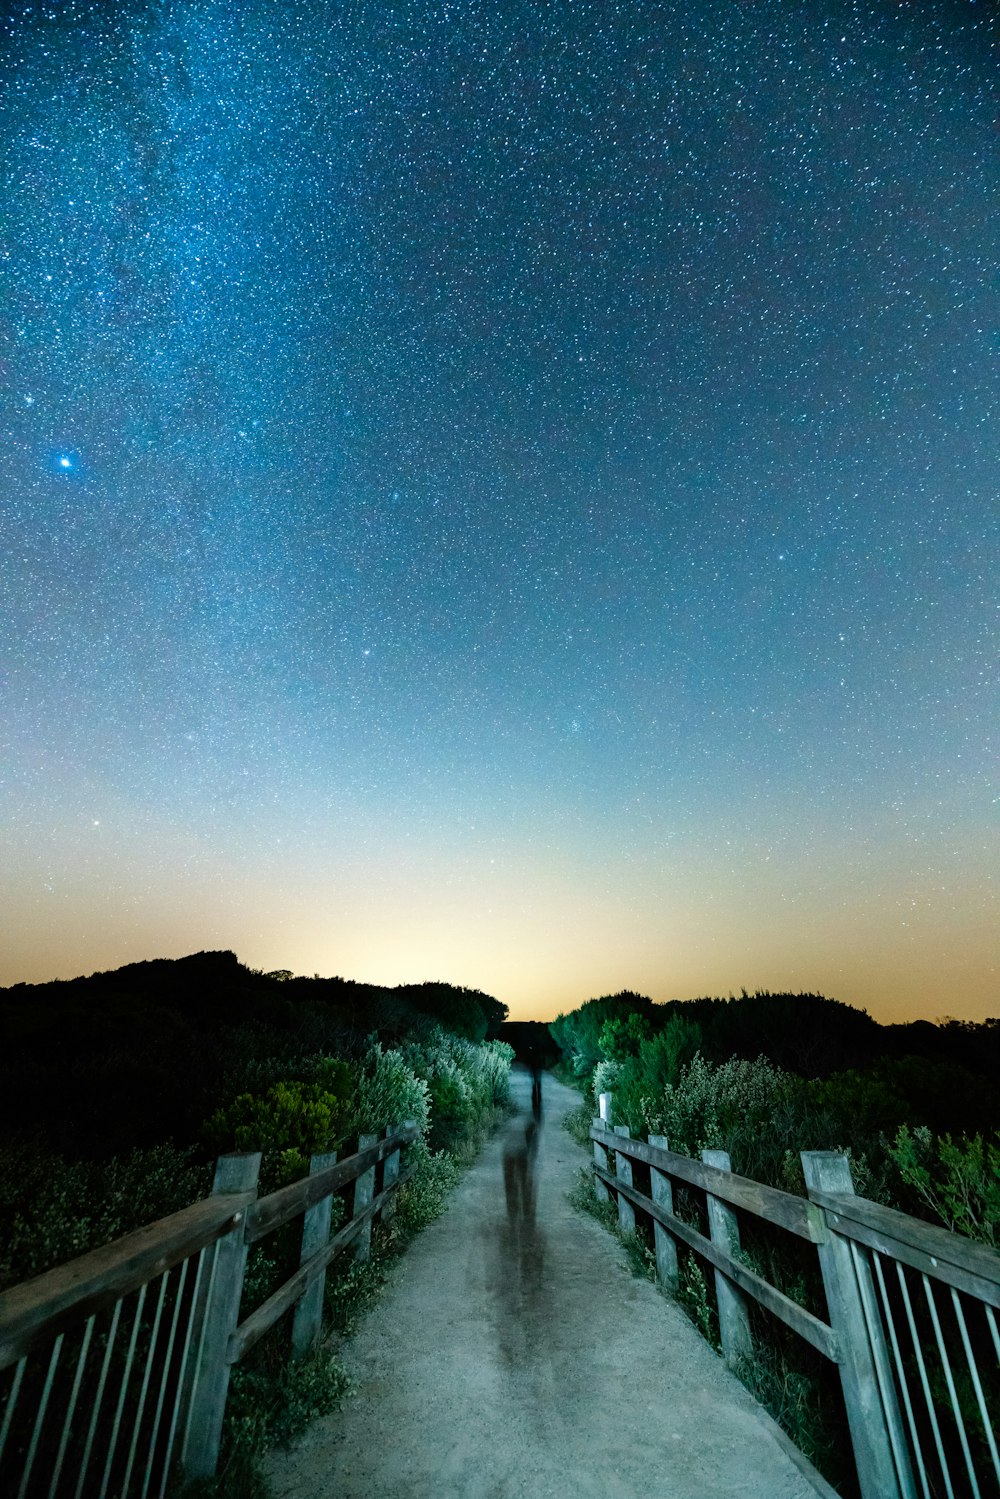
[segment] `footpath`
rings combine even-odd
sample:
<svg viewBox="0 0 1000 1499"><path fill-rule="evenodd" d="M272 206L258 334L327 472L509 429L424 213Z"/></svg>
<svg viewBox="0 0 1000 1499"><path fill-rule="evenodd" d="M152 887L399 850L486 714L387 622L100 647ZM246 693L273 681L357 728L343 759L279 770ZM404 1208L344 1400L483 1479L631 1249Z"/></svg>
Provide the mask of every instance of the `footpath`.
<svg viewBox="0 0 1000 1499"><path fill-rule="evenodd" d="M587 1157L560 1125L579 1097L546 1074L537 1148L524 1155L525 1129L531 1119L530 1078L515 1069L512 1090L521 1112L488 1146L457 1188L443 1217L426 1229L395 1268L381 1301L342 1352L358 1393L339 1411L315 1423L290 1452L272 1454L267 1469L277 1499L592 1499L811 1499L821 1492L800 1469L774 1426L676 1305L651 1284L629 1274L621 1247L594 1219L572 1208L566 1197Z"/></svg>

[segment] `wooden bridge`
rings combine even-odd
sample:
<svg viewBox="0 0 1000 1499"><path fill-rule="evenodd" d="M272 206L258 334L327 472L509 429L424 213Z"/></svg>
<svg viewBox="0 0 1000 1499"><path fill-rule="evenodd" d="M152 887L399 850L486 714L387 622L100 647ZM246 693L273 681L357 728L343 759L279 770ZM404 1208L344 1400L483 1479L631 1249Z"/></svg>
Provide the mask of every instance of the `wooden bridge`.
<svg viewBox="0 0 1000 1499"><path fill-rule="evenodd" d="M996 1441L1000 1257L984 1247L853 1196L844 1158L821 1153L806 1159L810 1201L735 1176L718 1155L695 1161L613 1127L609 1098L592 1130L595 1176L625 1228L651 1226L657 1279L672 1291L689 1256L707 1269L724 1359L716 1354L670 1296L624 1269L622 1248L596 1220L571 1208L566 1196L586 1156L559 1126L577 1096L546 1077L540 1130L535 1131L525 1076L514 1074L521 1111L464 1177L445 1213L411 1247L361 1334L342 1349L358 1395L267 1466L277 1499L309 1499L326 1492L360 1499L666 1496L799 1498L834 1493L749 1394L728 1366L752 1357L758 1316L771 1318L827 1364L843 1393L844 1443L863 1499L947 1499L1000 1494ZM112 1498L166 1493L172 1476L210 1474L216 1462L230 1368L278 1318L292 1311L292 1351L303 1354L318 1337L324 1269L338 1253L364 1254L371 1223L405 1176L400 1150L415 1133L406 1127L364 1140L349 1159L317 1158L311 1176L263 1199L255 1194L258 1157L223 1158L211 1199L0 1297L0 1494ZM301 1269L264 1303L239 1320L247 1245L302 1216ZM739 1238L755 1220L788 1237L812 1263L826 1306L811 1309L769 1281ZM330 1237L330 1202L346 1192L349 1221ZM674 1205L674 1193L701 1196L701 1218Z"/></svg>

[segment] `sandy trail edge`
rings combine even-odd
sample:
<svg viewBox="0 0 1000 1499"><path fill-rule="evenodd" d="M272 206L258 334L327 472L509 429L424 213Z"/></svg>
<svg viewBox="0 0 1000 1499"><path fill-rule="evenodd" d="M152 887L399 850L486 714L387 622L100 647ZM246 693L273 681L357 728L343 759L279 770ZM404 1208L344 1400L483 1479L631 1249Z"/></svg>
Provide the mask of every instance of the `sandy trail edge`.
<svg viewBox="0 0 1000 1499"><path fill-rule="evenodd" d="M568 1205L566 1194L587 1157L559 1125L579 1096L545 1076L543 1125L535 1167L537 1204L535 1232L506 1216L503 1176L503 1149L518 1121L492 1141L455 1191L445 1215L425 1231L398 1264L380 1302L342 1354L359 1393L342 1410L315 1423L290 1452L271 1454L266 1467L278 1499L585 1499L632 1499L639 1494L675 1499L809 1499L824 1491L794 1462L775 1427L679 1310L651 1284L631 1277L614 1237ZM515 1069L512 1092L527 1118L531 1083Z"/></svg>

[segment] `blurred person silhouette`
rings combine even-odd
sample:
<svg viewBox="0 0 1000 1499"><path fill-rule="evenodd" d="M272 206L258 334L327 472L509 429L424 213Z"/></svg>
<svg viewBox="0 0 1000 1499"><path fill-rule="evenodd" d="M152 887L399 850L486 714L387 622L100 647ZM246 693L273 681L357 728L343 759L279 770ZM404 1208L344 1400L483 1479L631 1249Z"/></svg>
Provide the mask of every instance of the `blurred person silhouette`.
<svg viewBox="0 0 1000 1499"><path fill-rule="evenodd" d="M540 1123L542 1112L542 1067L540 1058L537 1052L532 1052L529 1056L529 1065L532 1081L532 1112L536 1121Z"/></svg>
<svg viewBox="0 0 1000 1499"><path fill-rule="evenodd" d="M533 1227L535 1214L535 1196L534 1163L538 1148L539 1116L534 1111L530 1118L516 1117L509 1126L503 1148L503 1169L505 1198L508 1220L512 1226Z"/></svg>

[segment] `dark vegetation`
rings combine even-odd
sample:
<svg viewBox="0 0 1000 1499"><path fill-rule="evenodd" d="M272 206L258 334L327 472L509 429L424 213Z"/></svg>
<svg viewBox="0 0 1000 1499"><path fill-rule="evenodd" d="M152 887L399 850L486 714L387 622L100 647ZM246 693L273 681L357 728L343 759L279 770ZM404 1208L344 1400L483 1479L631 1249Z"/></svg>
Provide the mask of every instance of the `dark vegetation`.
<svg viewBox="0 0 1000 1499"><path fill-rule="evenodd" d="M248 969L229 951L142 963L68 982L15 986L0 993L0 1291L189 1204L209 1191L214 1156L227 1150L262 1151L262 1193L306 1173L310 1155L334 1149L351 1154L360 1135L412 1118L421 1133L406 1155L415 1172L398 1193L391 1219L375 1225L370 1259L336 1259L326 1279L325 1337L312 1358L288 1361L289 1318L276 1325L233 1373L220 1477L199 1493L249 1497L265 1493L258 1460L264 1447L287 1440L342 1397L348 1385L336 1355L336 1338L350 1332L384 1280L390 1263L422 1227L440 1213L462 1165L469 1163L506 1104L512 1049L498 1039L507 1008L487 994L438 982L384 989L340 979L309 979ZM242 1315L261 1304L298 1265L300 1228L292 1223L250 1250ZM333 1202L335 1224L350 1210L346 1197Z"/></svg>
<svg viewBox="0 0 1000 1499"><path fill-rule="evenodd" d="M355 1060L363 1056L373 1035L386 1045L428 1034L435 1024L474 1042L497 1036L507 1008L488 995L438 982L387 989L341 979L299 978L250 970L230 952L207 952L176 960L155 960L68 981L16 986L0 991L0 1135L28 1135L78 1158L94 1158L161 1144L199 1145L204 1119L250 1086L253 1092L301 1070L302 1059L322 1053Z"/></svg>
<svg viewBox="0 0 1000 1499"><path fill-rule="evenodd" d="M705 1147L729 1151L733 1171L790 1192L805 1193L799 1151L836 1148L848 1152L857 1193L1000 1248L1000 1019L881 1026L865 1013L821 996L765 993L655 1005L647 998L627 991L589 1001L549 1027L562 1052L560 1075L581 1088L585 1100L567 1123L583 1144L601 1091L613 1092L615 1123L628 1125L633 1135L662 1134L675 1151L697 1157ZM844 1493L853 1492L849 1448L836 1374L829 1364L753 1305L754 1354L740 1375L798 1445ZM826 1311L814 1253L759 1219L740 1214L742 1257L766 1279L822 1318ZM681 1246L679 1300L703 1334L718 1347L718 1325L711 1280L698 1258ZM675 1188L675 1211L703 1233L708 1231L702 1194ZM648 1274L653 1256L643 1229L627 1245L635 1269ZM616 1214L587 1188L576 1199L614 1227ZM647 1168L636 1167L636 1185L648 1195Z"/></svg>
<svg viewBox="0 0 1000 1499"><path fill-rule="evenodd" d="M934 1187L942 1188L957 1150L988 1165L1000 1117L1000 1019L881 1025L864 1012L823 996L761 993L726 999L706 998L655 1005L646 997L626 992L589 1001L549 1027L562 1052L564 1075L588 1089L614 1091L616 1119L641 1133L660 1125L678 1149L695 1153L705 1146L729 1149L734 1170L791 1190L802 1190L796 1157L802 1149L844 1148L853 1156L857 1190L992 1243L997 1234L996 1204L982 1203L980 1213L948 1207L943 1189L933 1203Z"/></svg>

